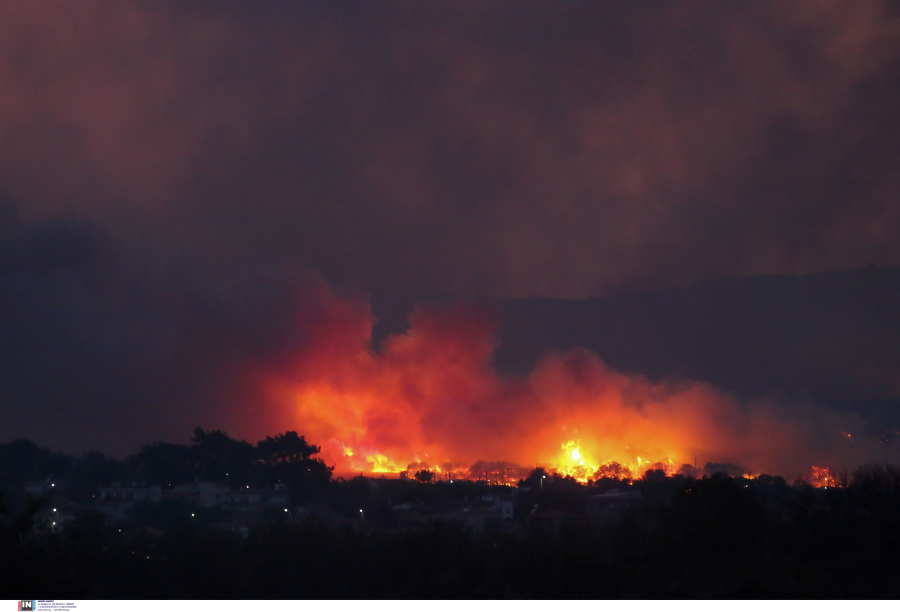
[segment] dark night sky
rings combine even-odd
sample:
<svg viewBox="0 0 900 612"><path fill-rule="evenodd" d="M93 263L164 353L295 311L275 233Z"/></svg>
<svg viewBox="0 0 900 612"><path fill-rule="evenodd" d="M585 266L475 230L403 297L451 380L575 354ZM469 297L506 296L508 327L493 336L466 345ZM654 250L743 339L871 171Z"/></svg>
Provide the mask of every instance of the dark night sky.
<svg viewBox="0 0 900 612"><path fill-rule="evenodd" d="M700 376L745 396L800 390L827 401L900 400L900 355L887 347L863 364L846 351L872 356L865 339L900 338L893 311L898 276L889 270L860 290L839 271L900 265L900 4L886 1L821 2L343 2L339 1L57 2L21 0L0 7L0 442L23 436L65 450L95 447L121 454L155 438L183 439L194 425L237 429L248 415L266 414L258 393L243 372L282 368L335 319L328 287L364 314L370 301L384 321L418 300L439 296L566 298L607 308L613 340L590 340L615 366L654 376ZM761 282L714 298L730 303L749 292L770 306L725 309L681 289L756 275L810 275L829 286L818 293ZM574 340L539 337L550 313L509 303L521 346L558 347ZM714 343L734 323L753 337L763 328L774 351L819 363L794 370L772 366L770 353L734 341ZM720 317L699 331L689 359L678 368L684 336L653 332L708 321L712 306ZM719 366L748 367L748 354L784 376L761 374L755 386ZM865 333L853 344L828 321L850 321ZM801 332L783 334L805 311L820 318ZM605 301L624 295L655 296L637 306ZM694 368L712 341L717 355ZM632 334L647 353L628 352ZM838 377L839 392L815 377Z"/></svg>

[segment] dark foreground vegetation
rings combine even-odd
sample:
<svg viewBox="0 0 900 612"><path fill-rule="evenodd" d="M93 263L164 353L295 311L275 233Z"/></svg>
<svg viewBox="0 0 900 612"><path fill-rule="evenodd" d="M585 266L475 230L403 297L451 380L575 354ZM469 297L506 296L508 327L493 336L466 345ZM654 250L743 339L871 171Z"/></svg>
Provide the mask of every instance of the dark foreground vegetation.
<svg viewBox="0 0 900 612"><path fill-rule="evenodd" d="M747 479L718 474L698 479L653 472L636 482L605 480L589 485L538 470L514 488L466 481L436 483L385 479L332 479L329 469L312 457L317 449L290 432L254 446L232 440L222 433L197 431L192 446L165 449L155 444L123 463L94 454L75 459L45 451L24 440L0 446L0 477L5 495L0 533L0 590L3 598L232 598L899 598L900 585L900 469L876 464L860 468L845 487L817 488L769 476ZM226 479L231 487L251 489L290 482L288 507L237 508L239 515L255 517L249 529L232 530L236 509L169 498L135 503L128 516L112 516L94 501L102 488L131 477L176 489L178 479ZM23 488L29 481L47 476L49 466L66 494L28 495ZM65 509L73 518L58 528L39 517ZM622 497L631 503L597 510L596 503ZM490 514L489 504L508 504L509 514Z"/></svg>

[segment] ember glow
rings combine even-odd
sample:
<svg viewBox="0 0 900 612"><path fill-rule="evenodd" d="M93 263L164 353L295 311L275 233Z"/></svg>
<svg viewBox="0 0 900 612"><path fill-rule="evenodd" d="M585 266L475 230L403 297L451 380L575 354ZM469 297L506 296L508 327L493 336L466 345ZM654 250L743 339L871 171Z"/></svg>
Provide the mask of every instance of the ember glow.
<svg viewBox="0 0 900 612"><path fill-rule="evenodd" d="M763 403L744 405L702 382L680 380L659 382L611 370L599 357L586 350L546 355L527 377L501 376L491 365L498 322L490 309L461 302L449 308L417 308L411 316L408 333L388 337L377 352L370 345L372 318L366 305L353 306L329 296L339 315L331 318L309 350L286 372L265 378L270 398L283 412L284 424L322 446L321 456L340 475L430 472L438 479L473 477L510 481L538 466L585 481L602 477L639 478L649 470L660 470L669 475L707 463L730 463L752 473L809 473L810 465L820 461L848 461L846 427L829 414L788 418L780 407Z"/></svg>
<svg viewBox="0 0 900 612"><path fill-rule="evenodd" d="M809 484L817 488L840 487L845 487L849 484L846 474L840 474L826 467L812 466L812 472Z"/></svg>

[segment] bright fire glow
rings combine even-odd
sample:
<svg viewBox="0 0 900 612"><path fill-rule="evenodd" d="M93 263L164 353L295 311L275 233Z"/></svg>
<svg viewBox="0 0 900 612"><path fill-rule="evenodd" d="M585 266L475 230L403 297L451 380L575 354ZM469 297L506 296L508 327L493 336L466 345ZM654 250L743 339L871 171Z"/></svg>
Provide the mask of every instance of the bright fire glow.
<svg viewBox="0 0 900 612"><path fill-rule="evenodd" d="M827 467L822 467L812 466L812 475L810 480L810 484L815 487L821 488L836 487L843 487L847 486L847 478L840 475Z"/></svg>
<svg viewBox="0 0 900 612"><path fill-rule="evenodd" d="M698 475L694 463L731 464L746 472L779 474L805 472L816 457L797 448L814 448L826 426L839 433L845 425L829 425L826 417L787 420L779 407L761 403L745 407L708 385L691 380L657 382L612 370L593 353L583 350L547 355L528 376L500 376L491 365L497 323L489 311L462 303L445 309L418 309L411 315L409 332L387 338L376 353L368 344L373 321L366 305L344 302L327 294L322 309L327 315L289 371L265 375L270 401L282 407L281 425L302 432L311 441L322 446L321 456L340 475L414 473L425 468L439 478L471 478L508 482L538 466L584 481L601 478L639 478L651 469L672 475L682 469Z"/></svg>

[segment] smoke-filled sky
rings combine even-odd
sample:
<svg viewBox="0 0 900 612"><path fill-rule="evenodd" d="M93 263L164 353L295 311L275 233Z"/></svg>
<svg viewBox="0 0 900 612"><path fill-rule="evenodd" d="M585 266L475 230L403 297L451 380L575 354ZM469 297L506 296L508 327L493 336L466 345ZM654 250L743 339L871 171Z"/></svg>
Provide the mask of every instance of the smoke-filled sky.
<svg viewBox="0 0 900 612"><path fill-rule="evenodd" d="M414 296L593 298L759 274L804 274L900 264L900 10L896 2L559 2L125 1L119 2L21 0L0 7L0 441L25 436L58 448L127 452L154 438L181 439L197 423L247 438L303 425L274 414L257 381L307 362L311 347L341 346L340 337L366 338L374 319L369 300L408 302Z"/></svg>

